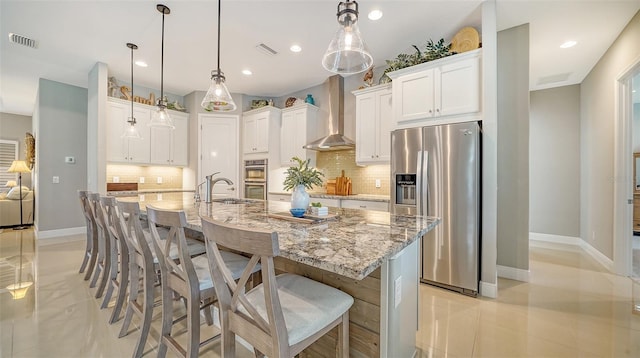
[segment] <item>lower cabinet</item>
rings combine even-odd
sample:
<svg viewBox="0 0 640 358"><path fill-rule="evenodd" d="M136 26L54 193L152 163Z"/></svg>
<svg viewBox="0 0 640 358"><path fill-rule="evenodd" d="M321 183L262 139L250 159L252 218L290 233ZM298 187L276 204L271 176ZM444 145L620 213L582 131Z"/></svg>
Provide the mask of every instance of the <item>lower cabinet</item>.
<svg viewBox="0 0 640 358"><path fill-rule="evenodd" d="M389 212L389 204L386 202L363 200L348 199L326 198L310 197L310 203L319 202L324 206L339 208L358 209ZM274 201L291 202L291 195L287 194L282 194L268 193L268 201Z"/></svg>
<svg viewBox="0 0 640 358"><path fill-rule="evenodd" d="M382 211L389 212L389 205L387 202L367 201L363 200L359 200L343 199L341 202L341 207L343 208L358 209L378 211Z"/></svg>

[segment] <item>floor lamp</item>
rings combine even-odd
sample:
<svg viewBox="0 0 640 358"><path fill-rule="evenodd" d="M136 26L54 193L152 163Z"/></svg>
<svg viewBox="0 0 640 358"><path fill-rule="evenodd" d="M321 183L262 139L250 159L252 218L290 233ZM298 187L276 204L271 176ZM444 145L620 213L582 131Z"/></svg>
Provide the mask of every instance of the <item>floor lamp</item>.
<svg viewBox="0 0 640 358"><path fill-rule="evenodd" d="M14 230L22 230L28 228L23 225L23 205L22 201L23 197L21 181L21 177L22 173L28 173L31 171L24 160L14 160L11 165L7 172L12 173L18 173L19 179L18 185L20 194L19 196L20 206L20 226L14 228Z"/></svg>

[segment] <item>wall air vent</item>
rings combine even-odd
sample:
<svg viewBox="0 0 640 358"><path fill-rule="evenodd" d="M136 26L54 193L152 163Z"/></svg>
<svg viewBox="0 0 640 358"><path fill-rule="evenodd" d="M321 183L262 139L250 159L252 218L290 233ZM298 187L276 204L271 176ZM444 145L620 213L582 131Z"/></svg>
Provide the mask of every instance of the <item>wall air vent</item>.
<svg viewBox="0 0 640 358"><path fill-rule="evenodd" d="M8 37L10 42L13 43L32 48L36 49L38 44L37 41L21 35L13 33L9 33Z"/></svg>
<svg viewBox="0 0 640 358"><path fill-rule="evenodd" d="M562 73L560 74L552 75L538 78L537 85L542 85L554 83L563 82L568 80L571 73Z"/></svg>
<svg viewBox="0 0 640 358"><path fill-rule="evenodd" d="M257 50L266 55L270 56L274 56L278 54L279 53L265 44L263 43L261 43L256 46L256 48Z"/></svg>

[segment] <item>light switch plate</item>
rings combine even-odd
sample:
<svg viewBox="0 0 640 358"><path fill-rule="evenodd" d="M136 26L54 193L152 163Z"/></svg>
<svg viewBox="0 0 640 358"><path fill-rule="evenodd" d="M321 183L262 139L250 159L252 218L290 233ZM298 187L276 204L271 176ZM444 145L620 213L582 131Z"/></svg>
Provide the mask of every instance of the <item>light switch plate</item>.
<svg viewBox="0 0 640 358"><path fill-rule="evenodd" d="M157 178L157 184L162 184L163 182L163 178L159 176Z"/></svg>
<svg viewBox="0 0 640 358"><path fill-rule="evenodd" d="M380 179L376 179L375 182L375 186L376 188L380 188L381 186L381 181Z"/></svg>
<svg viewBox="0 0 640 358"><path fill-rule="evenodd" d="M52 183L57 184L61 181L60 180L59 176L53 176L52 181Z"/></svg>
<svg viewBox="0 0 640 358"><path fill-rule="evenodd" d="M75 164L75 157L71 156L66 156L65 159L65 163L70 164Z"/></svg>
<svg viewBox="0 0 640 358"><path fill-rule="evenodd" d="M113 183L118 183L120 182L120 178L118 176L114 176L113 179Z"/></svg>

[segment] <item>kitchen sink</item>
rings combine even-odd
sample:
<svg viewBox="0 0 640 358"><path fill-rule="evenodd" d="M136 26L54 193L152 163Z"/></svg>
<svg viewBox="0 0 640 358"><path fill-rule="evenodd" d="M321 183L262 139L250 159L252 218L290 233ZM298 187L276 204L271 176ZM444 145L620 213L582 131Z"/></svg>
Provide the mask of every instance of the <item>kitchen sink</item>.
<svg viewBox="0 0 640 358"><path fill-rule="evenodd" d="M218 198L212 200L213 202L227 204L247 204L252 202L251 200L232 198Z"/></svg>

